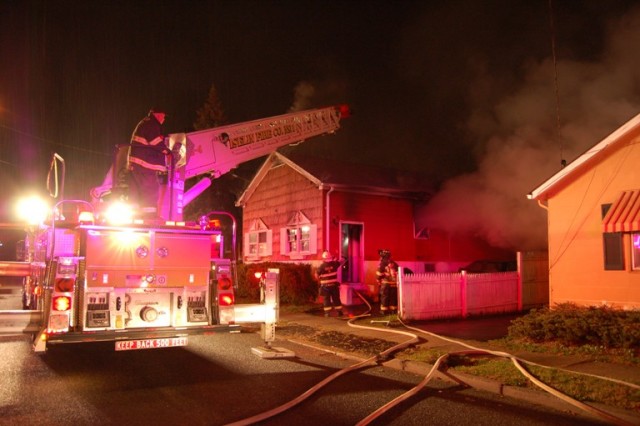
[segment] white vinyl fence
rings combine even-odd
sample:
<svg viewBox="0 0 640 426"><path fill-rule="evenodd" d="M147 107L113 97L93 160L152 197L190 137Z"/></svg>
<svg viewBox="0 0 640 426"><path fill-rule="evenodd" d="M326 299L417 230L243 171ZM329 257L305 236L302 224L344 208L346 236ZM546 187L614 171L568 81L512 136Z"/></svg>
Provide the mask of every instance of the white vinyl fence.
<svg viewBox="0 0 640 426"><path fill-rule="evenodd" d="M418 320L442 318L463 317L470 315L496 314L501 313L516 312L522 309L522 289L518 272L500 272L496 273L471 274L467 273L428 273L409 275L401 274L399 286L399 306L401 318L408 320Z"/></svg>
<svg viewBox="0 0 640 426"><path fill-rule="evenodd" d="M398 292L400 317L407 320L424 320L442 318L466 317L470 315L485 315L516 312L549 304L548 257L546 252L532 251L530 252L518 252L517 257L518 271L510 272L482 273L426 273L406 275L401 270Z"/></svg>

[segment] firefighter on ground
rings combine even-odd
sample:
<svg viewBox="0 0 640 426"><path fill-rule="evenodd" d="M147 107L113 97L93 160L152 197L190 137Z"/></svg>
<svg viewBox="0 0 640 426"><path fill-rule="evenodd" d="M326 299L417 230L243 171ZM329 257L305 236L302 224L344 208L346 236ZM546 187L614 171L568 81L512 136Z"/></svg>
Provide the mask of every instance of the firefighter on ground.
<svg viewBox="0 0 640 426"><path fill-rule="evenodd" d="M160 189L161 184L166 184L167 169L167 161L166 157L171 152L165 144L162 126L166 116L164 109L158 108L152 108L147 115L137 125L131 137L128 159L129 181L129 199L140 207L142 211L152 216L158 216Z"/></svg>
<svg viewBox="0 0 640 426"><path fill-rule="evenodd" d="M387 250L379 250L380 262L376 274L380 287L380 314L384 315L397 313L398 305L397 291L398 269L398 265L391 257L391 253Z"/></svg>
<svg viewBox="0 0 640 426"><path fill-rule="evenodd" d="M340 284L338 280L338 273L341 267L346 263L346 259L339 261L328 251L324 251L322 254L323 261L316 271L316 277L320 286L320 293L323 298L324 317L328 317L331 311L335 308L338 316L343 316L342 305L340 299Z"/></svg>
<svg viewBox="0 0 640 426"><path fill-rule="evenodd" d="M378 266L376 270L376 280L378 285L378 289L381 289L382 283L382 279L386 271L386 267L391 257L391 252L386 249L379 249L378 252L380 258Z"/></svg>

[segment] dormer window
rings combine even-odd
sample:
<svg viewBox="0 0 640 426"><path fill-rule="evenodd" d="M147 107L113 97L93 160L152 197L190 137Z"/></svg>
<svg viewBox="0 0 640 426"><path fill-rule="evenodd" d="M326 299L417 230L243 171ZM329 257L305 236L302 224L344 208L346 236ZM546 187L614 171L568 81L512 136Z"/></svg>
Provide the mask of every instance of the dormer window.
<svg viewBox="0 0 640 426"><path fill-rule="evenodd" d="M244 249L244 255L250 259L257 259L261 257L272 256L272 232L261 219L256 219L250 223L251 225L249 229L245 234Z"/></svg>
<svg viewBox="0 0 640 426"><path fill-rule="evenodd" d="M304 213L298 211L292 215L285 228L281 228L281 254L289 256L292 259L301 259L305 256L312 255L317 253L317 225L311 223Z"/></svg>

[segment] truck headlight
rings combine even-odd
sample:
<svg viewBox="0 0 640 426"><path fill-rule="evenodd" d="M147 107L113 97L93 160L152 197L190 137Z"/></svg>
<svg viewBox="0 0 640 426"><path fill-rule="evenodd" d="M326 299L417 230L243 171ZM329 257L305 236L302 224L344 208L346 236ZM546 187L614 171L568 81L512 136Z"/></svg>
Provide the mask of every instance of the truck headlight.
<svg viewBox="0 0 640 426"><path fill-rule="evenodd" d="M37 196L29 196L31 197L24 198L18 201L16 208L16 213L19 219L24 221L31 225L36 225L42 223L48 216L50 209L45 200Z"/></svg>
<svg viewBox="0 0 640 426"><path fill-rule="evenodd" d="M108 207L104 215L105 218L108 223L114 225L119 225L128 224L132 223L134 214L133 215L133 210L130 205L122 202L116 202Z"/></svg>

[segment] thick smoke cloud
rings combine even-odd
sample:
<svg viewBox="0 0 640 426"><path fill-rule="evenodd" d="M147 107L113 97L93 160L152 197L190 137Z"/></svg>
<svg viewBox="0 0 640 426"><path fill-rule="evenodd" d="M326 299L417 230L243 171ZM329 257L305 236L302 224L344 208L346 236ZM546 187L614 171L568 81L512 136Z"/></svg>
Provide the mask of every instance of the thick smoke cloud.
<svg viewBox="0 0 640 426"><path fill-rule="evenodd" d="M478 72L469 95L474 107L465 127L476 142L478 148L478 167L476 171L448 180L425 208L419 214L419 226L445 229L451 232L473 232L497 246L517 250L546 249L546 212L525 196L561 168L561 159L571 161L640 112L640 56L635 53L640 42L640 8L635 8L620 19L610 22L606 35L603 51L598 60L581 61L558 58L554 67L553 58L528 62L525 67L524 80L517 90L487 107L486 89L498 84L489 73ZM558 105L556 101L554 81L556 74L553 68L557 69L558 87Z"/></svg>

